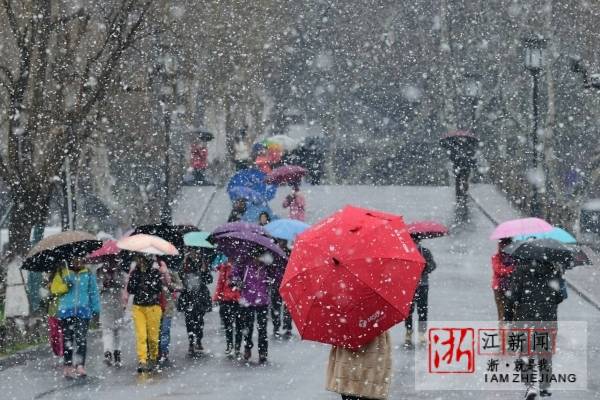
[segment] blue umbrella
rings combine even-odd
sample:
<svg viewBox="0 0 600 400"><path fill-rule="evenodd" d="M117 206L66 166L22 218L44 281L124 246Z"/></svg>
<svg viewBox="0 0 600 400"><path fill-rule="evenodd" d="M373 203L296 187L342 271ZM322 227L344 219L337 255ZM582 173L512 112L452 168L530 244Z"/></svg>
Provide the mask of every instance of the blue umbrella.
<svg viewBox="0 0 600 400"><path fill-rule="evenodd" d="M263 172L254 168L249 168L238 171L229 181L227 187L227 191L233 201L234 199L232 196L232 189L238 187L246 187L260 194L264 199L266 201L272 200L276 194L277 186L269 185L265 184L266 174Z"/></svg>
<svg viewBox="0 0 600 400"><path fill-rule="evenodd" d="M577 243L576 238L564 229L558 227L554 227L553 229L547 232L515 236L513 239L516 241L521 241L531 239L553 239L566 244L573 244Z"/></svg>
<svg viewBox="0 0 600 400"><path fill-rule="evenodd" d="M290 242L294 241L297 235L307 229L309 225L301 221L293 219L285 219L281 218L269 223L265 226L265 230L273 237L286 240Z"/></svg>
<svg viewBox="0 0 600 400"><path fill-rule="evenodd" d="M228 192L231 200L235 201L239 199L244 199L256 204L262 204L266 202L264 196L260 193L250 188L242 186L237 186L231 188Z"/></svg>

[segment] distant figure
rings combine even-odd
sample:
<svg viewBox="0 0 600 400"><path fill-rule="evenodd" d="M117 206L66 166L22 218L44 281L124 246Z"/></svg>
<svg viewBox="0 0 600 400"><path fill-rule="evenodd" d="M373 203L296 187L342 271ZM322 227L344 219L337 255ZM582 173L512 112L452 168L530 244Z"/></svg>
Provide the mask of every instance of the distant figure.
<svg viewBox="0 0 600 400"><path fill-rule="evenodd" d="M246 128L241 128L235 140L234 147L234 158L236 170L241 170L247 168L249 164L250 156L250 150L249 146L247 142L246 133Z"/></svg>
<svg viewBox="0 0 600 400"><path fill-rule="evenodd" d="M195 185L201 185L206 184L206 178L205 174L208 166L208 150L205 142L200 143L193 143L191 146L191 155L190 162Z"/></svg>
<svg viewBox="0 0 600 400"><path fill-rule="evenodd" d="M406 330L405 347L411 348L413 345L412 339L413 329L413 314L416 305L418 320L419 344L422 345L427 342L426 334L428 317L428 303L429 281L429 274L437 268L431 251L420 244L420 238L416 235L412 238L416 244L419 251L426 262L425 267L423 271L418 285L416 289L409 313L405 321Z"/></svg>
<svg viewBox="0 0 600 400"><path fill-rule="evenodd" d="M240 221L247 210L247 200L242 198L235 200L232 205L232 209L228 218L227 222L235 222Z"/></svg>
<svg viewBox="0 0 600 400"><path fill-rule="evenodd" d="M271 222L271 218L268 212L261 212L259 215L258 221L258 225L263 226L264 226L270 223Z"/></svg>
<svg viewBox="0 0 600 400"><path fill-rule="evenodd" d="M386 331L364 346L354 351L343 347L332 346L329 357L326 381L326 389L340 394L343 400L359 400L380 399L384 400L388 398L392 372L392 349L389 332Z"/></svg>
<svg viewBox="0 0 600 400"><path fill-rule="evenodd" d="M293 193L287 196L283 203L283 208L289 208L289 219L295 219L301 221L305 221L305 212L306 202L304 196L300 192L300 187L297 183L293 185Z"/></svg>
<svg viewBox="0 0 600 400"><path fill-rule="evenodd" d="M511 321L513 316L513 309L511 297L508 296L509 287L511 282L511 276L514 270L513 260L509 255L503 252L506 247L512 243L512 239L508 238L499 240L497 253L492 256L492 267L493 271L492 284L492 289L494 293L494 299L497 307L498 321L502 323Z"/></svg>

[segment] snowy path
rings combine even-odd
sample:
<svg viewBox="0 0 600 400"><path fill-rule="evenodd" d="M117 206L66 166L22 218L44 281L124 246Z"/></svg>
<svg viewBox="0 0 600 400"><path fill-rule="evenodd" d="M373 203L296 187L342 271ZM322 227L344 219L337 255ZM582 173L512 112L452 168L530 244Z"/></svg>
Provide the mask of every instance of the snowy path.
<svg viewBox="0 0 600 400"><path fill-rule="evenodd" d="M131 330L127 336L124 351L125 367L119 371L106 371L101 362L101 351L98 338L91 339L89 373L98 378L83 386L67 387L60 375L60 367L56 359L48 357L0 372L0 391L2 399L25 399L37 397L47 399L210 399L249 399L332 400L340 398L324 390L324 374L328 352L328 346L295 340L285 343L271 342L269 351L270 365L266 367L249 367L228 362L220 353L224 347L221 336L217 334L218 312L207 314L206 345L213 355L197 361L185 360L186 342L182 317L175 321L173 357L178 366L154 378L138 377L134 372L135 360ZM496 314L489 283L491 275L489 260L495 245L486 238L494 226L478 209L473 209L473 223L469 229L447 238L432 240L427 243L438 263L438 268L430 277L430 320L493 320ZM427 218L448 222L452 219L452 190L444 187L341 187L308 187L306 194L309 211L308 218L312 222L348 203L403 214L407 220ZM404 332L404 327L400 325L391 330L396 347L393 352L395 373L390 399L521 399L523 392L414 392L414 353L401 348ZM599 341L590 334L589 375L589 390L585 392L555 392L554 399L600 399L600 378L596 372L600 366ZM600 327L600 313L572 293L559 310L560 318L588 321L588 332L597 332ZM210 229L223 222L229 211L229 202L224 191L217 191L201 224L203 228ZM178 204L177 216L188 217L197 207L202 213L207 188L200 193L184 193ZM277 213L281 211L279 205L285 193L281 193L272 206Z"/></svg>

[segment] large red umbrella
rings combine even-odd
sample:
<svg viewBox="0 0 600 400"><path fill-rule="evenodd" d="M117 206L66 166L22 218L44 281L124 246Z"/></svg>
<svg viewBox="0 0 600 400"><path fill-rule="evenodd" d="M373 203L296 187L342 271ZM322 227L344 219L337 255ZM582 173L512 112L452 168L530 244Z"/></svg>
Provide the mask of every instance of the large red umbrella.
<svg viewBox="0 0 600 400"><path fill-rule="evenodd" d="M411 236L422 239L433 238L449 235L449 229L444 225L438 222L430 220L422 220L418 221L414 221L406 225Z"/></svg>
<svg viewBox="0 0 600 400"><path fill-rule="evenodd" d="M377 211L348 206L298 235L281 284L280 292L289 309L303 339L311 340L355 349L370 342L375 337L407 317L417 284L420 279L425 262L411 238L402 217Z"/></svg>

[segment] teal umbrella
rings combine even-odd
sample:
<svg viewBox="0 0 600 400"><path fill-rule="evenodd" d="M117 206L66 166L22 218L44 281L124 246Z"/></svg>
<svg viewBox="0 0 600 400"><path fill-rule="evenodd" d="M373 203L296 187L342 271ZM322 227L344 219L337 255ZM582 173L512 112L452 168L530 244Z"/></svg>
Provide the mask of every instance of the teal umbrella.
<svg viewBox="0 0 600 400"><path fill-rule="evenodd" d="M522 235L515 236L513 239L516 241L521 241L531 239L553 239L562 243L567 244L574 244L578 242L575 237L567 231L563 229L558 227L554 227L553 229L547 232Z"/></svg>
<svg viewBox="0 0 600 400"><path fill-rule="evenodd" d="M272 237L286 240L290 242L294 240L298 234L309 228L309 225L301 221L296 220L292 219L278 219L271 222L264 227L265 229Z"/></svg>
<svg viewBox="0 0 600 400"><path fill-rule="evenodd" d="M200 232L190 232L184 235L183 240L184 238L184 246L212 249L216 247L206 239L210 236L209 232L198 231Z"/></svg>

